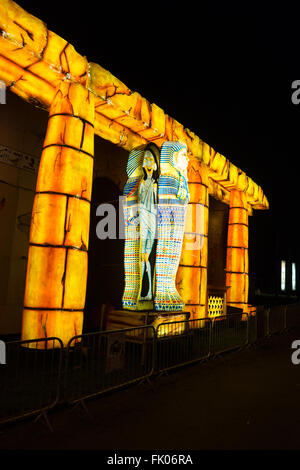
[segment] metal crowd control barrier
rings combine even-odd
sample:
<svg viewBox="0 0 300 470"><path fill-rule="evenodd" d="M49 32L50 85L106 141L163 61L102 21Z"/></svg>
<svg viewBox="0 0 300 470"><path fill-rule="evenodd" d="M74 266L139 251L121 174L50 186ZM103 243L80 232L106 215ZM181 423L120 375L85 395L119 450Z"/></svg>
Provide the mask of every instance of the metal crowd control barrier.
<svg viewBox="0 0 300 470"><path fill-rule="evenodd" d="M245 346L271 334L293 326L300 327L300 306L283 307L270 309L263 307L257 309L256 315L234 314L212 318L207 317L199 319L162 323L155 330L153 326L146 326L84 334L73 337L65 349L60 338L46 338L34 340L6 342L6 364L0 365L0 424L35 414L44 415L59 402L78 402L90 397L148 378L155 373L164 371L201 360L231 350ZM62 365L63 352L65 361Z"/></svg>
<svg viewBox="0 0 300 470"><path fill-rule="evenodd" d="M269 317L270 309L267 307L261 305L257 307L256 315L257 317L257 336L258 340L260 340L264 338L269 336L269 330L270 332L269 325Z"/></svg>
<svg viewBox="0 0 300 470"><path fill-rule="evenodd" d="M214 318L212 321L211 348L211 353L215 355L237 348L245 346L248 342L248 316L242 313L232 314Z"/></svg>
<svg viewBox="0 0 300 470"><path fill-rule="evenodd" d="M248 343L251 344L256 342L258 338L257 325L257 313L254 315L248 315Z"/></svg>
<svg viewBox="0 0 300 470"><path fill-rule="evenodd" d="M6 364L0 365L0 423L4 423L35 414L43 415L47 420L46 413L48 410L56 405L59 399L59 390L62 365L62 353L63 343L59 338L51 337L51 338L21 341L6 342Z"/></svg>
<svg viewBox="0 0 300 470"><path fill-rule="evenodd" d="M151 376L153 372L154 360L155 329L151 326L139 327L89 333L73 337L69 342L67 348L66 364L62 397L64 401L75 403L111 390L123 386L145 379Z"/></svg>
<svg viewBox="0 0 300 470"><path fill-rule="evenodd" d="M298 304L291 304L287 306L286 311L286 328L300 327L300 305Z"/></svg>
<svg viewBox="0 0 300 470"><path fill-rule="evenodd" d="M211 319L207 318L179 321L159 324L156 331L156 372L162 372L183 365L191 363L209 357L210 353Z"/></svg>
<svg viewBox="0 0 300 470"><path fill-rule="evenodd" d="M295 321L290 319L288 312L287 314L288 309L287 305L275 305L273 306L259 306L257 309L257 335L259 339L262 339L270 336L276 333L279 333L285 330L289 327L289 323L295 327ZM298 323L300 327L300 314L299 316Z"/></svg>
<svg viewBox="0 0 300 470"><path fill-rule="evenodd" d="M286 307L285 305L277 306L278 305L271 307L271 308L269 312L269 335L282 332L286 327Z"/></svg>
<svg viewBox="0 0 300 470"><path fill-rule="evenodd" d="M251 317L245 314L240 313L238 314L231 314L214 318L207 317L195 320L189 320L178 322L164 323L159 325L156 332L156 350L157 354L156 367L156 372L161 372L197 361L205 359L212 355L216 355L228 351L245 346L250 342L255 342L257 338L257 321L256 316Z"/></svg>

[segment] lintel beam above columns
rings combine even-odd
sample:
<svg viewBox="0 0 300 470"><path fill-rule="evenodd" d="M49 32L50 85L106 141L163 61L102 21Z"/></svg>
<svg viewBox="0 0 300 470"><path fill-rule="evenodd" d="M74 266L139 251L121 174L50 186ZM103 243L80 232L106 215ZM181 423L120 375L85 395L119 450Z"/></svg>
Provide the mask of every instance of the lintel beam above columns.
<svg viewBox="0 0 300 470"><path fill-rule="evenodd" d="M128 150L148 142L155 142L159 147L167 140L180 140L187 144L189 156L197 159L208 167L210 178L215 182L219 194L229 192L234 189L245 192L248 203L253 209L268 209L268 201L261 188L225 157L200 139L196 134L168 115L157 105L148 101L137 92L132 92L127 86L98 64L91 63L83 56L78 53L71 44L48 29L44 21L32 16L11 0L0 0L0 77L13 92L37 106L49 110L60 80L67 80L78 83L94 94L95 102L95 133L100 136Z"/></svg>

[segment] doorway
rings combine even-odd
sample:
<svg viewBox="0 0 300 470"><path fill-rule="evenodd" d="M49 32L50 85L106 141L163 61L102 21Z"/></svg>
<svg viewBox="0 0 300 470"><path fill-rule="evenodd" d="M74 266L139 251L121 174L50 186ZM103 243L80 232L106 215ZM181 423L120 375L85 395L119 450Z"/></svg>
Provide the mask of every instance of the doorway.
<svg viewBox="0 0 300 470"><path fill-rule="evenodd" d="M226 265L227 243L227 237L229 210L228 205L209 196L209 214L208 237L208 315L213 316L220 315L225 312L226 282Z"/></svg>
<svg viewBox="0 0 300 470"><path fill-rule="evenodd" d="M91 204L90 227L88 262L88 271L87 288L84 321L84 332L101 329L103 320L104 311L110 308L120 309L122 305L122 296L124 288L124 240L119 238L119 196L121 196L120 190L116 184L108 178L102 177L94 178ZM108 238L102 240L97 237L96 231L96 227L101 217L96 215L97 207L104 203L108 203L115 207L116 215L116 239ZM123 219L121 216L121 224Z"/></svg>

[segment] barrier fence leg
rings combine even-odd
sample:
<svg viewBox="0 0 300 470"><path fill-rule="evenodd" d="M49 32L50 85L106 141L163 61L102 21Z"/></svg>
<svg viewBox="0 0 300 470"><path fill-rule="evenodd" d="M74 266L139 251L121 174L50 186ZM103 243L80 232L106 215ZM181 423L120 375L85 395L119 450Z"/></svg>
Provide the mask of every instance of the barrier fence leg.
<svg viewBox="0 0 300 470"><path fill-rule="evenodd" d="M34 422L36 422L38 421L42 418L45 425L46 425L52 434L54 431L52 426L48 418L46 411L42 411L35 419Z"/></svg>
<svg viewBox="0 0 300 470"><path fill-rule="evenodd" d="M73 410L79 407L81 407L81 408L90 421L93 421L93 417L89 411L85 403L84 399L81 399L74 403L72 410L73 408Z"/></svg>
<svg viewBox="0 0 300 470"><path fill-rule="evenodd" d="M249 348L250 342L250 333L249 320L250 316L248 313L247 322L247 335L246 346L245 344L246 348Z"/></svg>
<svg viewBox="0 0 300 470"><path fill-rule="evenodd" d="M146 377L145 377L140 380L138 385L141 386L145 383L147 383L150 387L150 388L154 393L156 390L154 386L153 381L152 382L149 376L148 376Z"/></svg>
<svg viewBox="0 0 300 470"><path fill-rule="evenodd" d="M214 346L213 336L214 330L214 319L211 319L210 322L210 327L209 344L210 356L212 359L215 355Z"/></svg>
<svg viewBox="0 0 300 470"><path fill-rule="evenodd" d="M287 305L284 306L283 321L283 330L286 331L287 329L287 323L286 318L287 314L286 316L287 310Z"/></svg>
<svg viewBox="0 0 300 470"><path fill-rule="evenodd" d="M160 370L159 367L158 355L159 357L158 350L158 331L159 325L155 328L154 337L154 345L153 364L153 370L157 375L156 374L156 379L157 379L164 375L169 375L167 370Z"/></svg>
<svg viewBox="0 0 300 470"><path fill-rule="evenodd" d="M248 314L247 325L247 339L246 348L249 349L252 347L254 347L257 339L256 336L256 326L257 325L253 326L253 323L257 321L257 313L255 317L253 317L252 316ZM255 338L252 342L251 336L252 332L253 334L253 328L255 332ZM254 319L255 318L255 321Z"/></svg>

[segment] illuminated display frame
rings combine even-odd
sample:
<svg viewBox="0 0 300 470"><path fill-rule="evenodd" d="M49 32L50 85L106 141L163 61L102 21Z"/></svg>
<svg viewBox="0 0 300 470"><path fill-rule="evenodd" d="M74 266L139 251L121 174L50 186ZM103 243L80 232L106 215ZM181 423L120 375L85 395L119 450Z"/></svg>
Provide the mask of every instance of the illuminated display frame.
<svg viewBox="0 0 300 470"><path fill-rule="evenodd" d="M65 344L73 335L81 333L86 290L90 199L93 169L93 142L95 134L129 151L152 142L160 148L167 141L179 141L186 144L189 158L188 176L190 197L190 204L202 204L204 212L204 227L196 235L203 240L201 250L185 251L185 237L176 280L176 286L192 319L207 315L207 258L208 198L209 194L229 205L229 217L226 272L227 304L240 306L246 312L248 308L248 218L253 209L269 209L268 201L261 188L241 170L203 141L193 132L168 115L158 106L130 89L108 71L77 53L72 45L48 29L45 22L33 16L11 0L0 0L0 78L10 90L29 102L49 112L49 119L38 178L34 206L42 209L37 229L31 226L30 244L23 317L22 338L26 339L47 336L60 336ZM58 160L60 164L49 184L44 176L52 169L58 149L61 156ZM68 232L68 218L71 212L74 222L72 233ZM84 240L79 239L79 233L84 233ZM50 219L58 222L50 227Z"/></svg>

